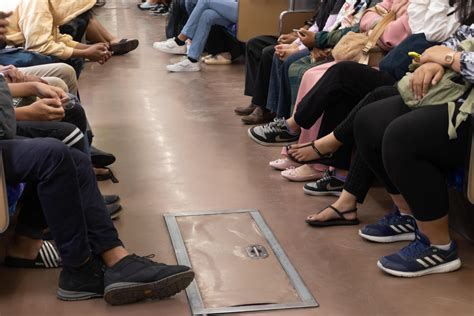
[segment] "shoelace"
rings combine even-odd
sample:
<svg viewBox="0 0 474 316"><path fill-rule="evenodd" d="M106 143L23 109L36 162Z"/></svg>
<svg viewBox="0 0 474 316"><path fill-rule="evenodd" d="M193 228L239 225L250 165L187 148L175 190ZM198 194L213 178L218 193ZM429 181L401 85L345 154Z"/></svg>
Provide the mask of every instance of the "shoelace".
<svg viewBox="0 0 474 316"><path fill-rule="evenodd" d="M316 182L319 183L323 183L327 181L330 181L333 175L333 172L329 170L326 170L324 176Z"/></svg>
<svg viewBox="0 0 474 316"><path fill-rule="evenodd" d="M400 252L403 256L410 258L416 258L420 256L429 246L430 245L427 245L423 242L418 239L416 239L416 240L412 242L407 246L401 249Z"/></svg>
<svg viewBox="0 0 474 316"><path fill-rule="evenodd" d="M270 133L278 133L286 129L285 122L286 121L282 118L275 118L274 121L263 126L262 129L265 134Z"/></svg>
<svg viewBox="0 0 474 316"><path fill-rule="evenodd" d="M391 225L396 223L398 218L402 217L401 216L397 211L395 211L386 215L378 221L379 224L386 225Z"/></svg>

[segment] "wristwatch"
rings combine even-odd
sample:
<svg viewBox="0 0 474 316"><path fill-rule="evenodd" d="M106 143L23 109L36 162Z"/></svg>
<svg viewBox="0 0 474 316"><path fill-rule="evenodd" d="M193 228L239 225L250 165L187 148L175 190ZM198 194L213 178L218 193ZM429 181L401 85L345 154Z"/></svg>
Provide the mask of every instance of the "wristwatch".
<svg viewBox="0 0 474 316"><path fill-rule="evenodd" d="M446 66L450 66L452 65L454 61L454 57L456 53L456 52L452 51L454 52L448 53L445 57L445 63L448 65Z"/></svg>

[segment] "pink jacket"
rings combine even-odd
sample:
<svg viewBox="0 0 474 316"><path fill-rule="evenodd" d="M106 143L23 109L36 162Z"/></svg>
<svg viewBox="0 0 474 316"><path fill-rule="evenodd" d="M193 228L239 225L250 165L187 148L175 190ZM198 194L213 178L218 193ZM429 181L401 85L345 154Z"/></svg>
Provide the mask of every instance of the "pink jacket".
<svg viewBox="0 0 474 316"><path fill-rule="evenodd" d="M395 47L407 37L411 34L411 30L408 21L408 12L399 17L394 21L391 22L385 29L383 34L379 40L378 45L384 50L388 51ZM365 32L370 29L375 25L377 21L381 19L380 15L374 12L368 12L364 14L361 20L360 25L361 32ZM388 11L390 11L393 3L400 0L385 0L377 5L382 7Z"/></svg>

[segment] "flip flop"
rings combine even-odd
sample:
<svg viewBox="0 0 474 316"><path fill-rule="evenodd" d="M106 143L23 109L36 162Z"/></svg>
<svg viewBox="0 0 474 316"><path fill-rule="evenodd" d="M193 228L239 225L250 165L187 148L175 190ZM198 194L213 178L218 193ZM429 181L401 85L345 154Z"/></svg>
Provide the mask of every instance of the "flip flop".
<svg viewBox="0 0 474 316"><path fill-rule="evenodd" d="M332 162L333 154L334 153L322 154L314 144L314 141L309 143L301 146L297 149L309 147L311 146L315 152L319 155L320 158L307 161L301 161L292 156L289 152L290 149L292 149L291 145L287 145L286 148L288 158L293 161L300 164L312 164L316 163L325 164Z"/></svg>
<svg viewBox="0 0 474 316"><path fill-rule="evenodd" d="M332 219L327 221L309 220L307 218L306 223L308 224L315 227L321 227L340 226L353 225L357 225L359 224L359 220L357 218L352 220L349 220L344 217L345 214L353 213L357 212L357 208L342 212L338 210L338 209L331 205L329 205L329 206L319 212L318 214L328 208L332 209L339 217L338 219Z"/></svg>
<svg viewBox="0 0 474 316"><path fill-rule="evenodd" d="M113 53L114 56L127 54L127 53L136 49L139 45L139 41L136 39L129 40L127 39L123 39L118 42L118 43L110 45L110 49Z"/></svg>
<svg viewBox="0 0 474 316"><path fill-rule="evenodd" d="M19 258L11 257L5 257L5 265L10 267L19 268L36 268L40 269L49 268L58 268L62 266L61 259L58 250L55 245L48 241L44 241L35 260Z"/></svg>
<svg viewBox="0 0 474 316"><path fill-rule="evenodd" d="M110 180L114 183L119 183L119 181L115 176L111 169L107 167L103 167L102 169L105 169L109 172L102 174L96 174L96 177L97 181L105 181Z"/></svg>

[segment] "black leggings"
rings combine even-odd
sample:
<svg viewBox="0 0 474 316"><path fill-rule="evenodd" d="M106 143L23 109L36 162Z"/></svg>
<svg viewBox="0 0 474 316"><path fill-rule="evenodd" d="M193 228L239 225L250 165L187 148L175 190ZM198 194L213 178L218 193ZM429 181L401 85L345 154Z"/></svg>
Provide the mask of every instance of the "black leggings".
<svg viewBox="0 0 474 316"><path fill-rule="evenodd" d="M357 152L352 157L349 173L344 184L344 190L354 195L357 199L357 203L363 203L367 194L368 193L373 182L374 177L373 173ZM359 110L372 103L398 94L398 90L393 86L385 86L376 89L361 100L353 110L349 114L345 120L338 125L334 131L334 134L337 139L344 144L354 144L354 139L353 126L355 117Z"/></svg>
<svg viewBox="0 0 474 316"><path fill-rule="evenodd" d="M392 194L402 194L408 203L416 219L422 221L431 221L439 219L447 215L449 207L447 184L447 174L451 168L462 165L467 155L470 127L470 120L463 123L457 130L458 137L452 140L448 139L448 115L446 105L431 106L411 111L404 103L400 96L394 96L371 104L360 110L356 116L354 124L354 134L359 154L385 186L388 192Z"/></svg>

